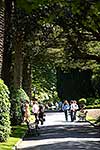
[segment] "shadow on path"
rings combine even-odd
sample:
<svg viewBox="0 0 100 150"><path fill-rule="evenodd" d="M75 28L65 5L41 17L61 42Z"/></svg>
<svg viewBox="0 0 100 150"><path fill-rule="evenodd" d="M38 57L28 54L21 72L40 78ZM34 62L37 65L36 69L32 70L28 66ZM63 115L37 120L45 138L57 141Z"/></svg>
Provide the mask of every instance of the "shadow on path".
<svg viewBox="0 0 100 150"><path fill-rule="evenodd" d="M34 133L33 135L27 134L26 135L23 140L23 146L19 148L17 149L19 150L86 150L99 150L100 144L100 133L99 129L97 129L86 124L87 125L82 125L80 122L80 126L78 123L78 125L74 123L73 125L73 123L69 125L60 125L44 126L40 128L40 136L34 136ZM28 146L27 144L25 145L25 143L28 143Z"/></svg>
<svg viewBox="0 0 100 150"><path fill-rule="evenodd" d="M30 134L27 133L24 138L22 142L18 145L17 150L99 150L100 148L100 130L92 126L87 122L80 123L78 122L66 122L64 116L64 114L60 112L61 113L47 113L46 116L46 121L43 126L40 126L40 131L39 129L40 135L35 137L34 132Z"/></svg>
<svg viewBox="0 0 100 150"><path fill-rule="evenodd" d="M23 140L33 140L31 139L36 140L46 139L59 138L100 138L100 130L91 126L87 125L81 125L81 122L80 125L73 125L73 124L69 126L70 125L61 125L47 126L41 127L40 131L38 132L40 132L40 136L34 136L34 132L32 137L32 132L30 136L30 134L26 134L26 135Z"/></svg>

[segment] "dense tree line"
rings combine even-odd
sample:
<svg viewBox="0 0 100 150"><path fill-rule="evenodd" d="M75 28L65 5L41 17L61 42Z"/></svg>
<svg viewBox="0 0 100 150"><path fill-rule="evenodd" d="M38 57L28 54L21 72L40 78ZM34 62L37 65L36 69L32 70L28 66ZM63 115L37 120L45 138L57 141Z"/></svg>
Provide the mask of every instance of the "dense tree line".
<svg viewBox="0 0 100 150"><path fill-rule="evenodd" d="M80 73L90 70L92 74L88 81L92 80L94 84L95 96L100 96L100 92L99 88L100 82L99 72L100 64L99 66L100 58L100 54L99 50L100 42L100 11L99 13L100 6L100 2L93 0L85 0L84 2L80 0L75 1L69 0L62 1L60 0L40 0L36 1L32 0L28 1L29 0L3 0L5 1L0 0L0 16L1 20L0 25L0 34L1 32L0 41L0 71L1 77L4 81L4 82L8 87L10 91L10 95L12 107L17 107L13 103L17 103L15 95L16 91L22 88L28 95L31 100L32 94L32 90L34 86L37 87L39 92L48 92L49 95L56 90L56 69L60 67L60 71L67 72L66 74L72 70L79 70ZM60 98L63 96L61 94ZM59 89L62 87L58 87ZM17 104L20 105L20 103ZM17 109L14 110L17 111Z"/></svg>
<svg viewBox="0 0 100 150"><path fill-rule="evenodd" d="M29 76L31 76L32 65L32 64L35 59L38 63L38 59L46 57L50 60L54 62L57 67L58 64L62 68L68 68L68 66L74 66L74 68L80 65L81 68L84 67L89 60L95 61L99 62L99 52L97 52L97 56L94 52L91 53L87 47L87 44L93 40L95 46L95 41L99 41L99 6L100 6L99 2L91 1L85 1L84 3L79 0L75 2L71 1L67 1L61 2L59 0L50 2L44 1L40 2L40 1L36 3L32 1L28 2L29 1L20 1L5 1L5 28L4 47L2 73L2 77L7 85L9 86L10 82L13 78L13 83L15 88L19 88L22 87L26 80L24 75L23 77L23 71L25 75L25 70L23 67L30 67L30 72ZM54 54L53 55L49 53L51 50ZM26 77L31 81L31 77ZM30 88L31 85L28 85L29 81L27 84ZM60 60L59 64L57 60ZM30 94L30 91L26 92ZM91 26L90 23L88 23L91 22ZM26 66L23 65L26 64ZM58 55L59 52L59 57Z"/></svg>

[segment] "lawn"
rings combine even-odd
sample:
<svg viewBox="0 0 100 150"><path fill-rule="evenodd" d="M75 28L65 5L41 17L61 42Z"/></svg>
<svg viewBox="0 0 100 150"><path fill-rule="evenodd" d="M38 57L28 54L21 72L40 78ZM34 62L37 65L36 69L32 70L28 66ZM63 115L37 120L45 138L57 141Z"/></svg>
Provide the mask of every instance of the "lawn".
<svg viewBox="0 0 100 150"><path fill-rule="evenodd" d="M0 143L0 150L12 150L12 149L15 145L23 136L27 130L27 128L26 124L23 124L19 126L13 126L12 128L12 132L8 140L6 141L8 142L4 142Z"/></svg>

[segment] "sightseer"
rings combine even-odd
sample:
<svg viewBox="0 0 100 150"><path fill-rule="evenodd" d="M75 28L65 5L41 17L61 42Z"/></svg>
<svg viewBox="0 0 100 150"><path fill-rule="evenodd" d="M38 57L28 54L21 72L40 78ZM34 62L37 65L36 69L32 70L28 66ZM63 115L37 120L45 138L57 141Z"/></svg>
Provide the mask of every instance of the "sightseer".
<svg viewBox="0 0 100 150"><path fill-rule="evenodd" d="M38 113L39 120L41 123L42 126L43 124L43 123L45 120L44 116L45 116L44 112L44 108L43 104L39 104L39 115Z"/></svg>
<svg viewBox="0 0 100 150"><path fill-rule="evenodd" d="M70 105L71 118L71 120L72 122L76 120L76 113L79 108L76 100L71 100Z"/></svg>
<svg viewBox="0 0 100 150"><path fill-rule="evenodd" d="M64 112L66 121L68 121L68 116L69 104L67 100L66 99L62 105L62 109Z"/></svg>
<svg viewBox="0 0 100 150"><path fill-rule="evenodd" d="M37 100L33 101L33 103L32 112L35 117L35 121L38 121L39 108L39 106Z"/></svg>
<svg viewBox="0 0 100 150"><path fill-rule="evenodd" d="M25 107L25 109L24 120L27 124L28 130L29 128L29 119L30 115L29 102L30 101L26 100Z"/></svg>

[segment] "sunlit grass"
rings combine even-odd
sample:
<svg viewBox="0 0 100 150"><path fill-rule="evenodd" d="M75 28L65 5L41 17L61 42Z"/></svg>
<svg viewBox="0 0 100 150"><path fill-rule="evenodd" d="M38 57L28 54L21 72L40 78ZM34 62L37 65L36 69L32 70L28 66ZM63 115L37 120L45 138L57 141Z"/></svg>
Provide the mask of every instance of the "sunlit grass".
<svg viewBox="0 0 100 150"><path fill-rule="evenodd" d="M7 141L5 142L0 143L0 150L12 150L12 149L15 145L20 139L24 134L26 132L27 128L28 127L24 124L20 126L14 126L12 127L12 131L11 135Z"/></svg>
<svg viewBox="0 0 100 150"><path fill-rule="evenodd" d="M12 137L10 137L7 142L4 142L0 143L0 150L11 150L12 148L17 142L20 138Z"/></svg>
<svg viewBox="0 0 100 150"><path fill-rule="evenodd" d="M90 116L86 116L86 120L93 122L97 121L96 120L96 119Z"/></svg>

